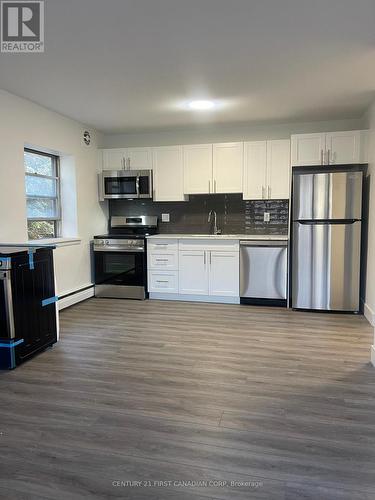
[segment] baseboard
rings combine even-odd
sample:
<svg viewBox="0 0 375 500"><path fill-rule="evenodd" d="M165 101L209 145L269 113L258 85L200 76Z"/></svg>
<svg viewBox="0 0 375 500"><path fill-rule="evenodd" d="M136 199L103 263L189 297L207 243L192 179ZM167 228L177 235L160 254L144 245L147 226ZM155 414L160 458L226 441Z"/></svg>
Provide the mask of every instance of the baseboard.
<svg viewBox="0 0 375 500"><path fill-rule="evenodd" d="M374 367L375 367L375 345L372 345L371 348L371 362Z"/></svg>
<svg viewBox="0 0 375 500"><path fill-rule="evenodd" d="M224 296L214 296L198 295L178 294L174 294L154 292L150 292L149 297L150 299L161 300L181 301L188 302L202 302L217 303L236 304L240 303L240 297Z"/></svg>
<svg viewBox="0 0 375 500"><path fill-rule="evenodd" d="M75 292L71 292L63 297L59 298L58 305L59 310L61 310L71 306L94 296L94 286L92 285L87 288L79 290Z"/></svg>
<svg viewBox="0 0 375 500"><path fill-rule="evenodd" d="M370 324L375 327L375 313L367 303L364 303L364 315Z"/></svg>

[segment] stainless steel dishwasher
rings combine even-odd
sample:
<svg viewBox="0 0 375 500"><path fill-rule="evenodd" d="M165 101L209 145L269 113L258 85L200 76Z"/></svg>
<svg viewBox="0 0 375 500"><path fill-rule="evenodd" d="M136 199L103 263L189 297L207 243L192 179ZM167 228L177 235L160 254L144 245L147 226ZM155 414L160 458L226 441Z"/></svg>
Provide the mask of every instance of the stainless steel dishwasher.
<svg viewBox="0 0 375 500"><path fill-rule="evenodd" d="M240 291L241 303L245 304L264 305L286 306L287 302L287 289L288 241L284 240L246 240L240 242Z"/></svg>

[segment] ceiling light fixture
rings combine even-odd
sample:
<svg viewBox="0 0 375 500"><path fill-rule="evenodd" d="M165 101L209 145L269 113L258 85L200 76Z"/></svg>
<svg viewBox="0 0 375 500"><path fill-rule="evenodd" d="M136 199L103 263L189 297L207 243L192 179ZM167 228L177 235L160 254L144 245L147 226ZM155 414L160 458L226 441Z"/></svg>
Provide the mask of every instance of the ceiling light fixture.
<svg viewBox="0 0 375 500"><path fill-rule="evenodd" d="M211 110L215 107L215 103L213 101L207 100L193 100L188 103L188 105L189 109L193 110L202 111Z"/></svg>

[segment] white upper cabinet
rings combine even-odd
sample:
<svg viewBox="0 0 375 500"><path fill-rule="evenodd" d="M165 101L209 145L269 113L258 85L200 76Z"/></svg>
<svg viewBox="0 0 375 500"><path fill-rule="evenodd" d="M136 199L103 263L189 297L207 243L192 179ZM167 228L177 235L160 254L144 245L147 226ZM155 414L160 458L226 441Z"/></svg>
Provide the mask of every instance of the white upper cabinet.
<svg viewBox="0 0 375 500"><path fill-rule="evenodd" d="M243 184L243 199L259 200L264 199L267 186L267 141L253 141L244 143L244 161Z"/></svg>
<svg viewBox="0 0 375 500"><path fill-rule="evenodd" d="M245 143L244 148L245 153L244 170L244 179L243 198L255 200L268 199L288 199L290 188L290 140L273 140L271 141L255 141Z"/></svg>
<svg viewBox="0 0 375 500"><path fill-rule="evenodd" d="M360 162L360 147L361 131L350 131L346 132L342 132L326 133L326 164L354 164Z"/></svg>
<svg viewBox="0 0 375 500"><path fill-rule="evenodd" d="M118 148L114 149L106 149L102 150L102 170L120 170L125 169L127 165L126 162L127 154L127 150L122 148Z"/></svg>
<svg viewBox="0 0 375 500"><path fill-rule="evenodd" d="M213 187L213 181L212 177L213 169L213 148L212 144L201 144L197 145L189 145L183 146L184 176L184 190L185 194L208 194L212 193Z"/></svg>
<svg viewBox="0 0 375 500"><path fill-rule="evenodd" d="M135 170L147 170L152 169L152 148L145 147L143 148L129 148L125 151L127 151L128 164L130 169Z"/></svg>
<svg viewBox="0 0 375 500"><path fill-rule="evenodd" d="M152 148L122 148L104 149L101 151L102 155L102 170L124 170L136 169L143 170L152 169Z"/></svg>
<svg viewBox="0 0 375 500"><path fill-rule="evenodd" d="M325 150L325 133L315 133L313 134L301 134L293 135L291 143L292 159L292 166L311 166L324 164Z"/></svg>
<svg viewBox="0 0 375 500"><path fill-rule="evenodd" d="M213 145L213 193L242 193L243 189L242 183L243 169L243 142L233 142L231 143L218 143Z"/></svg>
<svg viewBox="0 0 375 500"><path fill-rule="evenodd" d="M266 195L267 199L288 199L290 195L290 174L291 170L290 159L290 140L273 140L271 141L267 141L267 191Z"/></svg>
<svg viewBox="0 0 375 500"><path fill-rule="evenodd" d="M153 197L154 201L186 201L187 197L185 197L184 192L183 154L183 150L182 146L170 146L166 147L161 147L153 148L153 173L154 193Z"/></svg>
<svg viewBox="0 0 375 500"><path fill-rule="evenodd" d="M367 131L344 131L314 134L298 134L292 136L292 166L327 165L338 165L362 163L367 163Z"/></svg>

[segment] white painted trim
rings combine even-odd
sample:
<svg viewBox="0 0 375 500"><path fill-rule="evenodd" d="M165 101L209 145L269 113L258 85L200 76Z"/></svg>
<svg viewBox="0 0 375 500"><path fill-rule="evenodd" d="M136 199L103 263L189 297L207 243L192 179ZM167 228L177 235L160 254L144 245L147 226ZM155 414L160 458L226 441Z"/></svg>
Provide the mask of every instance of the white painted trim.
<svg viewBox="0 0 375 500"><path fill-rule="evenodd" d="M201 295L178 294L168 293L151 292L149 295L150 299L160 300L164 300L196 302L222 303L233 304L240 304L240 297L215 296Z"/></svg>
<svg viewBox="0 0 375 500"><path fill-rule="evenodd" d="M375 327L375 313L367 303L365 303L364 306L364 315L370 324Z"/></svg>
<svg viewBox="0 0 375 500"><path fill-rule="evenodd" d="M375 345L372 345L371 348L371 362L374 367L375 367Z"/></svg>
<svg viewBox="0 0 375 500"><path fill-rule="evenodd" d="M68 307L85 300L94 296L94 286L91 287L91 288L75 293L59 300L58 303L59 310L61 310L67 307Z"/></svg>

